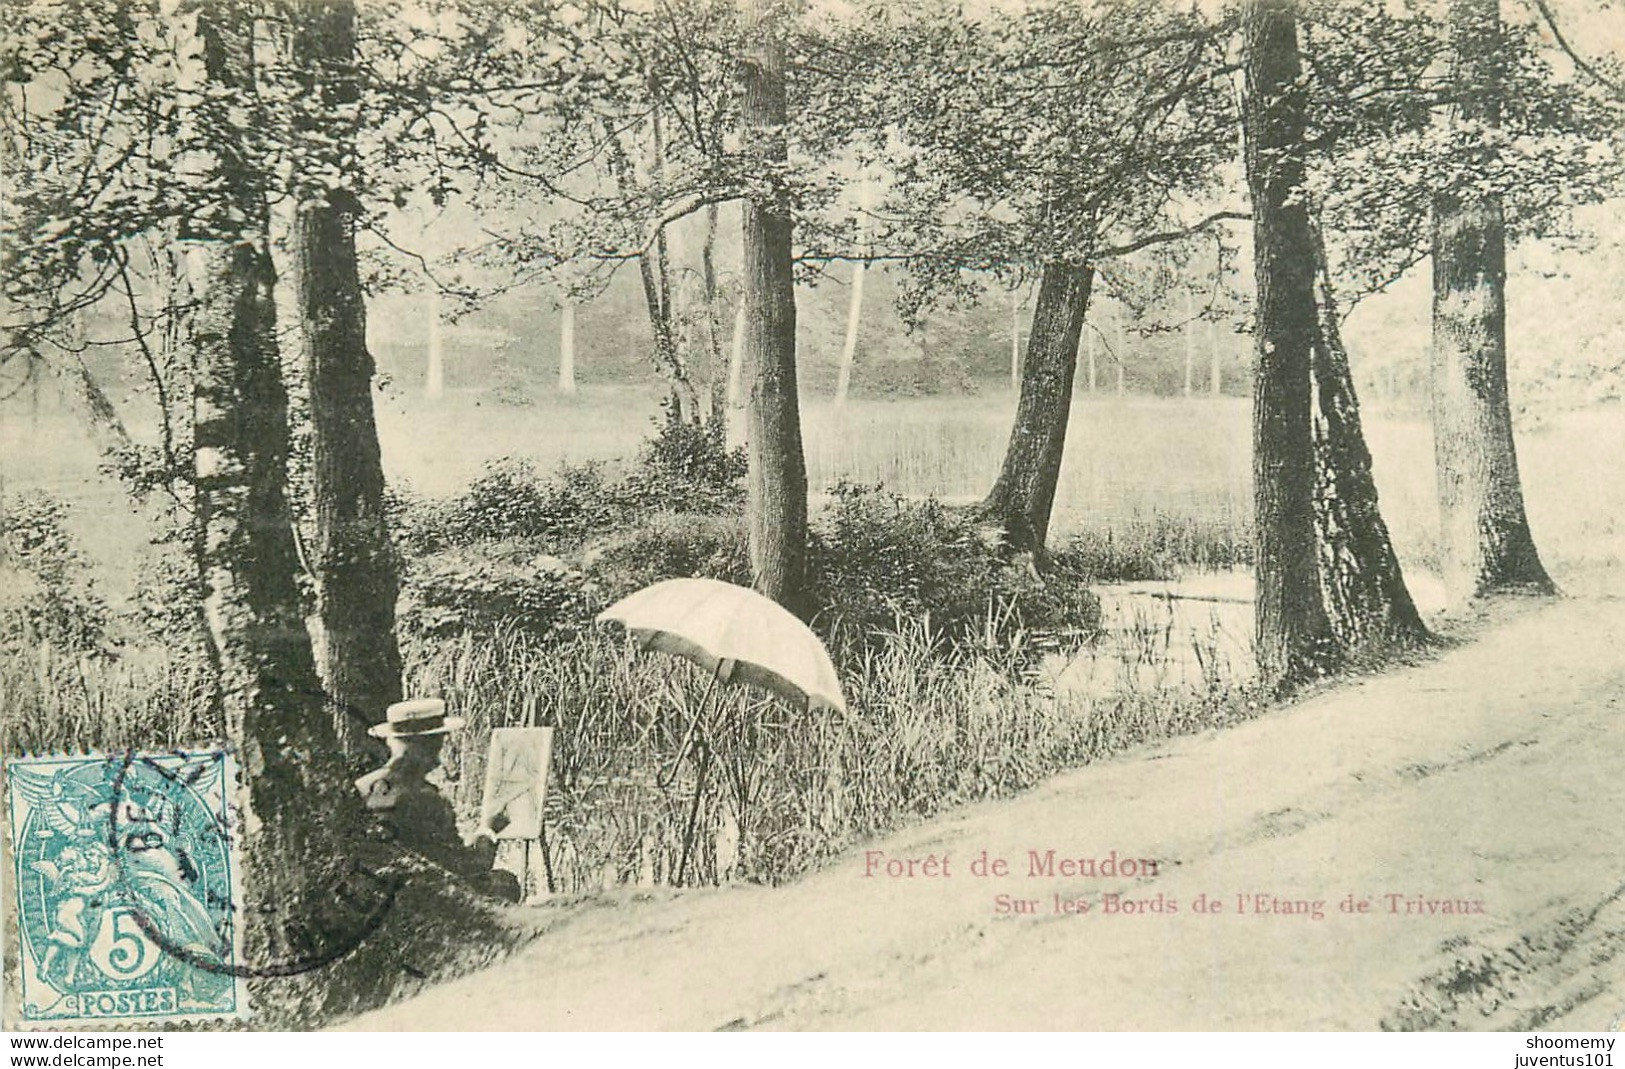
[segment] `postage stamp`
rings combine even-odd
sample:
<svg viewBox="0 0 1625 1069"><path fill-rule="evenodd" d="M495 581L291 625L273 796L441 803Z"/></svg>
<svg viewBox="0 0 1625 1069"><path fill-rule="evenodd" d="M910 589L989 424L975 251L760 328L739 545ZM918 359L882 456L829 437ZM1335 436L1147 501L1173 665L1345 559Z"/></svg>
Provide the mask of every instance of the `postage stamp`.
<svg viewBox="0 0 1625 1069"><path fill-rule="evenodd" d="M231 756L221 750L142 755L120 754L21 758L8 762L6 779L20 975L20 1026L67 1027L245 1017L249 1006L237 962L241 951L234 904L240 901L240 864L235 852L228 801L236 777Z"/></svg>

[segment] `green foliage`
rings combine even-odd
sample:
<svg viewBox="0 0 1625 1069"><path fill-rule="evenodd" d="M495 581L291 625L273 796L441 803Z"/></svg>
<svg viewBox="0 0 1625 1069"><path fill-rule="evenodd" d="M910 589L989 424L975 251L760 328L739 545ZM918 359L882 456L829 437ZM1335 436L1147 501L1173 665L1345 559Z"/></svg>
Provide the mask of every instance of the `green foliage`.
<svg viewBox="0 0 1625 1069"><path fill-rule="evenodd" d="M170 540L156 543L138 564L134 603L130 614L139 632L144 638L178 654L195 656L201 661L207 636L200 609L200 578L194 561L184 542Z"/></svg>
<svg viewBox="0 0 1625 1069"><path fill-rule="evenodd" d="M590 626L595 603L587 577L558 558L536 553L524 543L507 543L489 547L447 550L416 562L404 590L398 620L404 634L420 639L447 639L466 633L486 636L505 629L516 629L545 640L568 638Z"/></svg>
<svg viewBox="0 0 1625 1069"><path fill-rule="evenodd" d="M86 652L102 650L107 640L108 604L94 588L91 568L67 526L68 509L63 502L39 490L8 497L0 504L0 646L23 648L44 644L67 651Z"/></svg>
<svg viewBox="0 0 1625 1069"><path fill-rule="evenodd" d="M550 479L539 478L531 460L506 456L487 463L483 471L460 496L444 501L425 500L398 489L390 493L389 506L400 544L411 553L427 553L490 542L528 539L552 551L575 545L591 533L605 529L620 517L623 507L615 486L608 480L602 464L561 465Z"/></svg>
<svg viewBox="0 0 1625 1069"><path fill-rule="evenodd" d="M911 500L878 487L842 482L832 488L833 504L812 530L810 550L813 595L820 606L817 623L838 648L857 652L878 645L899 620L922 620L928 632L949 645L976 644L1013 651L1020 660L1036 631L1090 631L1098 622L1098 605L1077 573L1066 567L1049 578L1040 577L1026 560L1011 560L998 533L968 510L951 510L934 499Z"/></svg>
<svg viewBox="0 0 1625 1069"><path fill-rule="evenodd" d="M679 577L708 577L747 586L751 580L744 524L740 517L670 513L652 515L631 528L617 531L594 543L583 556L583 566L607 602L660 580Z"/></svg>
<svg viewBox="0 0 1625 1069"><path fill-rule="evenodd" d="M674 403L667 403L654 435L642 442L635 465L621 488L621 496L633 508L707 514L738 508L743 502L747 463L743 448L730 449L726 444L724 423L715 419L698 423L683 419Z"/></svg>
<svg viewBox="0 0 1625 1069"><path fill-rule="evenodd" d="M1330 251L1344 287L1353 299L1383 290L1428 255L1433 207L1440 197L1495 197L1504 212L1509 243L1525 238L1576 239L1575 208L1617 196L1625 186L1625 164L1617 139L1625 104L1591 83L1558 76L1538 25L1501 21L1453 42L1447 12L1418 0L1398 5L1329 4L1312 7L1306 21L1305 55L1314 151L1310 156L1306 193L1321 212L1334 243ZM1489 71L1494 82L1476 84ZM1441 80L1440 69L1456 70Z"/></svg>

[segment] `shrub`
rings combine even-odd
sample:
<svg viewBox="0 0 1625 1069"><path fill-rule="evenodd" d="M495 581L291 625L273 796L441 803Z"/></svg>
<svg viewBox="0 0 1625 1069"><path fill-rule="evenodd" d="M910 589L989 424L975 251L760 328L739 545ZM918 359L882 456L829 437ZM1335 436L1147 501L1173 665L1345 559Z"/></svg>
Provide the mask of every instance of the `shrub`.
<svg viewBox="0 0 1625 1069"><path fill-rule="evenodd" d="M408 491L392 491L389 506L402 547L413 553L428 553L494 541L533 540L555 552L578 544L588 535L616 523L625 509L616 489L606 478L603 464L592 462L579 465L563 464L550 479L539 478L530 460L503 457L489 463L463 494L444 502L414 498Z"/></svg>
<svg viewBox="0 0 1625 1069"><path fill-rule="evenodd" d="M0 642L15 649L44 643L65 650L85 652L101 649L106 642L109 613L105 600L93 588L90 566L66 525L67 505L43 491L28 491L6 500L0 508Z"/></svg>
<svg viewBox="0 0 1625 1069"><path fill-rule="evenodd" d="M745 527L740 517L675 514L657 514L628 530L616 532L589 547L583 558L583 567L607 602L658 581L678 577L705 577L746 585L751 582Z"/></svg>
<svg viewBox="0 0 1625 1069"><path fill-rule="evenodd" d="M422 639L445 639L467 632L486 636L510 628L547 640L569 638L590 625L595 601L586 576L555 556L536 553L525 543L507 543L492 547L452 549L425 558L413 569L403 589L398 623L407 635Z"/></svg>
<svg viewBox="0 0 1625 1069"><path fill-rule="evenodd" d="M176 655L203 659L207 637L200 606L199 575L195 561L188 551L185 531L176 530L150 547L136 564L136 590L129 616L139 635Z"/></svg>
<svg viewBox="0 0 1625 1069"><path fill-rule="evenodd" d="M723 423L719 420L697 423L682 419L675 404L667 404L662 417L657 417L657 432L642 443L636 464L623 486L623 498L636 509L709 514L735 509L745 498L743 483L748 467L744 450L727 448Z"/></svg>
<svg viewBox="0 0 1625 1069"><path fill-rule="evenodd" d="M951 644L971 643L1019 652L1038 631L1091 631L1098 622L1098 604L1075 571L1063 567L1047 578L1006 557L998 534L970 511L947 508L934 499L914 501L884 490L842 481L832 489L833 505L813 530L810 545L814 596L820 607L820 623L837 647L860 649L874 646L898 618L922 618L938 638Z"/></svg>

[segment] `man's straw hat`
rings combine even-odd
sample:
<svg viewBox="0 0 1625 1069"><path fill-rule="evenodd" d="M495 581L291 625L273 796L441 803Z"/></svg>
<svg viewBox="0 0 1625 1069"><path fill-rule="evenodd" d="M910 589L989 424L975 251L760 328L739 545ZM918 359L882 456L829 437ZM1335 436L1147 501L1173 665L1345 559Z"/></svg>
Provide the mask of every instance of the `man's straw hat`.
<svg viewBox="0 0 1625 1069"><path fill-rule="evenodd" d="M440 735L462 727L466 721L459 717L446 717L445 712L445 702L440 699L416 699L395 703L387 707L386 722L369 728L369 735L380 738L402 738Z"/></svg>

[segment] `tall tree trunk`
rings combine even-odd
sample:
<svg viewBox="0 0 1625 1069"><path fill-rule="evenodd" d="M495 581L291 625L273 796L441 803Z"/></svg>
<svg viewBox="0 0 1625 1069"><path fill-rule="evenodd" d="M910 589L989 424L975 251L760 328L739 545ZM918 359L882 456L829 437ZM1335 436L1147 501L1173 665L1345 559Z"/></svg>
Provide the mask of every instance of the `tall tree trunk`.
<svg viewBox="0 0 1625 1069"><path fill-rule="evenodd" d="M1261 679L1278 693L1338 667L1338 650L1322 599L1316 549L1316 470L1312 423L1312 363L1318 333L1313 235L1302 193L1305 114L1293 0L1251 0L1243 8L1246 168L1253 209L1257 300L1253 410L1256 619L1255 647Z"/></svg>
<svg viewBox="0 0 1625 1069"><path fill-rule="evenodd" d="M427 357L424 392L426 398L433 400L443 396L444 378L441 301L441 294L437 285L431 281L427 293Z"/></svg>
<svg viewBox="0 0 1625 1069"><path fill-rule="evenodd" d="M247 901L239 904L250 960L307 960L324 948L312 945L311 920L331 910L332 888L344 879L342 835L360 820L359 803L345 773L322 695L295 577L298 565L286 489L289 436L287 398L277 346L266 188L255 161L243 156L243 140L226 137L212 147L219 198L193 220L184 238L207 238L206 275L190 327L195 379L194 418L197 553L203 568L204 608L218 669L228 737L238 745L245 788L242 843ZM245 19L225 5L200 4L198 24L209 85L241 101L254 99L253 40Z"/></svg>
<svg viewBox="0 0 1625 1069"><path fill-rule="evenodd" d="M1445 584L1454 602L1508 590L1549 594L1556 590L1538 555L1526 515L1512 428L1506 367L1505 228L1500 198L1470 190L1442 190L1434 197L1432 239L1433 281L1431 375L1437 478ZM1493 125L1500 121L1502 88L1501 21L1498 0L1450 0L1449 13L1457 117Z"/></svg>
<svg viewBox="0 0 1625 1069"><path fill-rule="evenodd" d="M744 373L748 382L748 536L755 588L795 612L805 613L807 484L799 415L796 361L796 316L792 256L792 220L788 194L782 183L774 181L771 188L744 201L743 260L745 287ZM778 173L788 165L783 37L776 0L751 0L751 41L742 63L744 118L751 148L761 156L764 173Z"/></svg>
<svg viewBox="0 0 1625 1069"><path fill-rule="evenodd" d="M671 403L679 417L691 421L696 418L697 396L676 338L669 300L669 286L663 289L657 268L661 256L644 255L638 257L639 270L654 336L656 366L667 379L671 389ZM664 248L664 238L658 242Z"/></svg>
<svg viewBox="0 0 1625 1069"><path fill-rule="evenodd" d="M558 388L561 393L567 395L574 395L577 389L576 376L575 302L567 292L561 298L560 331L560 349L558 373Z"/></svg>
<svg viewBox="0 0 1625 1069"><path fill-rule="evenodd" d="M844 406L850 388L862 311L866 264L860 260L853 264L846 329L839 364L835 396L835 404Z"/></svg>
<svg viewBox="0 0 1625 1069"><path fill-rule="evenodd" d="M1116 335L1117 346L1115 356L1116 373L1115 380L1115 392L1118 397L1123 397L1126 392L1126 327L1120 314L1117 324Z"/></svg>
<svg viewBox="0 0 1625 1069"><path fill-rule="evenodd" d="M1005 524L1012 545L1039 552L1044 548L1064 452L1080 339L1087 311L1093 277L1092 266L1053 262L1044 267L1022 370L1016 418L998 478L981 508Z"/></svg>
<svg viewBox="0 0 1625 1069"><path fill-rule="evenodd" d="M726 441L730 449L743 445L747 437L743 392L743 376L746 329L746 308L742 293L740 302L735 312L729 357L726 392L726 406L728 413L726 428Z"/></svg>
<svg viewBox="0 0 1625 1069"><path fill-rule="evenodd" d="M342 751L351 759L381 758L385 748L366 734L368 725L380 722L386 706L401 699L401 660L395 632L395 606L399 586L384 505L385 485L372 396L374 362L366 344L366 311L356 259L354 231L357 202L351 190L334 190L299 204L295 225L300 311L305 339L312 433L312 494L316 523L314 562L318 583L318 617L325 639L320 666ZM299 14L294 40L294 62L313 74L309 87L327 109L342 109L360 97L354 75L355 15L353 0L310 0Z"/></svg>
<svg viewBox="0 0 1625 1069"><path fill-rule="evenodd" d="M1314 232L1318 284L1318 334L1311 371L1315 389L1313 430L1317 473L1315 520L1322 599L1342 656L1355 663L1373 663L1395 649L1420 645L1430 639L1407 587L1379 507L1368 447L1364 441L1355 389L1339 327L1339 317L1319 231Z"/></svg>
<svg viewBox="0 0 1625 1069"><path fill-rule="evenodd" d="M723 356L720 293L715 262L715 248L719 219L719 206L714 203L707 205L705 217L706 228L701 248L701 276L704 302L710 400L710 418L726 428L727 418L727 384L728 370Z"/></svg>
<svg viewBox="0 0 1625 1069"><path fill-rule="evenodd" d="M1010 387L1013 392L1019 391L1021 378L1021 340L1019 315L1020 311L1020 298L1019 291L1013 288L1011 292L1010 339L1010 360L1009 371Z"/></svg>
<svg viewBox="0 0 1625 1069"><path fill-rule="evenodd" d="M1185 355L1183 393L1186 398L1194 396L1196 337L1196 317L1193 294L1187 289L1185 297L1186 320L1184 333Z"/></svg>

